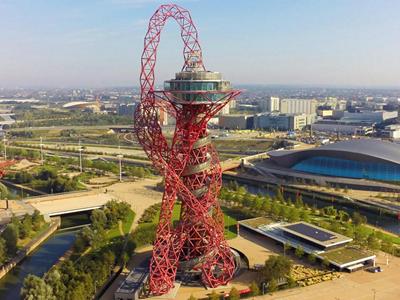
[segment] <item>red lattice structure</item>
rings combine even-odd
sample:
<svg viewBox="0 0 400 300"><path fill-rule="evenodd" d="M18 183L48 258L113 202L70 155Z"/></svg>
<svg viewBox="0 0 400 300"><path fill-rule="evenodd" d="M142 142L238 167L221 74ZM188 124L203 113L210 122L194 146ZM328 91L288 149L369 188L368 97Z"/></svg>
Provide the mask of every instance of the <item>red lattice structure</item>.
<svg viewBox="0 0 400 300"><path fill-rule="evenodd" d="M163 196L160 217L150 265L150 289L153 296L167 293L172 287L178 270L182 268L200 273L202 282L210 288L225 284L232 278L236 267L231 251L224 238L223 216L217 198L221 185L221 169L217 153L210 141L207 129L207 122L226 105L229 101L241 92L232 90L228 81L223 81L220 73L206 71L203 62L201 49L198 39L198 34L188 11L176 5L161 5L150 19L148 30L144 40L144 49L141 60L141 101L135 112L134 123L137 138L155 167L165 178L165 188ZM157 51L162 29L169 18L174 19L180 27L183 44L184 65L181 72L176 74L176 78L166 82L165 90L155 91L155 70ZM172 139L167 140L163 134L159 119L160 111L176 119L175 131ZM177 200L182 202L179 223L174 227L172 223L172 212Z"/></svg>

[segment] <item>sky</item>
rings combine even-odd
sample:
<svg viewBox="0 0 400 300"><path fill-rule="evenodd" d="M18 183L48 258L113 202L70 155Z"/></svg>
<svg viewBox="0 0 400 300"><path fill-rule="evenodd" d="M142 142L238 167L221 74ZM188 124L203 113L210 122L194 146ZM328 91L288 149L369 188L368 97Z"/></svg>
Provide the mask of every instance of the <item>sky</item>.
<svg viewBox="0 0 400 300"><path fill-rule="evenodd" d="M199 33L205 65L208 70L218 71L235 84L302 85L357 87L391 87L400 88L400 0L182 0L174 2L190 11ZM163 1L153 0L0 0L0 87L94 87L135 86L139 85L140 60L148 21L152 14ZM171 19L162 32L157 58L156 74L158 83L171 78L183 67L182 43L177 25Z"/></svg>

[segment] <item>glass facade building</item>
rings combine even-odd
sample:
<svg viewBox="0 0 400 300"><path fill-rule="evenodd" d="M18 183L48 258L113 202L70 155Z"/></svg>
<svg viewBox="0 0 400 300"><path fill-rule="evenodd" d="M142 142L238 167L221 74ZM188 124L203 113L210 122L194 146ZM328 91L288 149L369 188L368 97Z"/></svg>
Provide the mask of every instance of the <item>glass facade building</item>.
<svg viewBox="0 0 400 300"><path fill-rule="evenodd" d="M360 161L330 157L326 156L315 156L313 157L307 158L299 162L292 166L292 169L303 172L324 175L330 176L363 179L367 179L387 181L400 181L400 165L387 162L378 163L380 162Z"/></svg>

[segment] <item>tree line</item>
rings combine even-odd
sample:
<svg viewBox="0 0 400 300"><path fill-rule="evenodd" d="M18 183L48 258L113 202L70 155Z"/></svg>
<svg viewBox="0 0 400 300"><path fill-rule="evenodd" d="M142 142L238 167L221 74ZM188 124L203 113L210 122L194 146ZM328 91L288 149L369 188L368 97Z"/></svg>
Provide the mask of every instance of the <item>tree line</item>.
<svg viewBox="0 0 400 300"><path fill-rule="evenodd" d="M43 216L36 209L32 215L26 214L21 218L14 216L11 218L11 222L8 224L0 236L0 264L3 264L15 256L18 250L18 244L19 240L22 240L32 236L32 235L40 230L45 223Z"/></svg>
<svg viewBox="0 0 400 300"><path fill-rule="evenodd" d="M34 275L28 275L24 281L21 291L21 298L25 300L35 299L58 300L82 300L93 299L95 294L111 276L116 265L125 263L133 253L135 246L130 239L124 249L124 240L120 238L113 240L107 239L106 231L118 226L118 222L126 219L130 210L130 206L124 202L109 201L103 209L93 210L91 217L91 225L82 229L78 235L73 247L74 251L73 255L68 259L52 268L41 278Z"/></svg>

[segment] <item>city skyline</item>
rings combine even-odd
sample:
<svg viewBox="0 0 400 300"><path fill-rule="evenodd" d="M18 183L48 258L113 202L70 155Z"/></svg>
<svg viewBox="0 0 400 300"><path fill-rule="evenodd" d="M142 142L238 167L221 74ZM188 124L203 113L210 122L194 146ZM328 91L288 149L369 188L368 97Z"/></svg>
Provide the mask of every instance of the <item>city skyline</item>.
<svg viewBox="0 0 400 300"><path fill-rule="evenodd" d="M233 6L232 1L187 0L174 2L193 10L193 18L199 28L200 40L205 49L206 69L219 70L236 84L360 87L387 87L400 88L400 44L397 39L400 25L395 13L400 9L400 3L396 1L333 1L321 3L314 1L236 1ZM74 87L137 86L139 77L139 60L143 43L143 31L147 25L147 20L154 8L165 1L149 0L109 0L77 2L71 5L69 1L14 1L2 0L0 4L0 38L3 42L0 52L0 88L23 87ZM156 68L160 81L172 78L177 71L176 66L183 64L180 51L175 24L168 22L160 47L160 63Z"/></svg>

